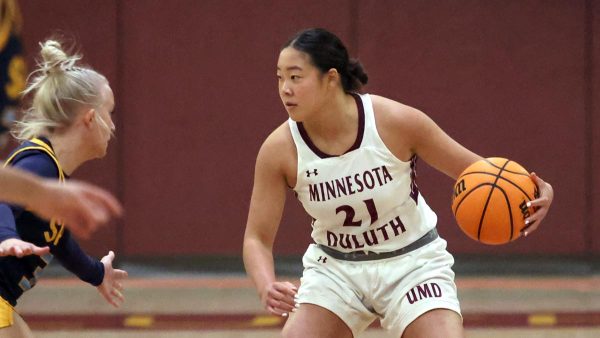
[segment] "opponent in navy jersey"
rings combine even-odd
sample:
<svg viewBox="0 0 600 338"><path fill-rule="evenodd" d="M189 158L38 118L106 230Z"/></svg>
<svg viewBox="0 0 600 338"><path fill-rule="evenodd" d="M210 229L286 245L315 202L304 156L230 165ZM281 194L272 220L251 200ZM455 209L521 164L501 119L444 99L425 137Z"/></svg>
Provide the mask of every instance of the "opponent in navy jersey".
<svg viewBox="0 0 600 338"><path fill-rule="evenodd" d="M399 337L463 337L464 332L452 269L453 260L435 229L436 218L416 188L414 166L417 156L454 180L468 165L482 158L453 140L421 111L383 97L356 94L368 79L359 61L350 59L340 38L323 29L307 29L293 36L280 51L277 67L279 95L291 121L282 124L268 136L257 156L252 196L244 240L244 263L266 309L272 314L289 317L283 329L283 337L322 337L349 338L359 334L378 318L383 327ZM312 218L314 244L310 244L303 258L304 271L299 288L290 282L276 280L272 248L281 218L288 188L294 189L305 209ZM541 197L531 202L539 209L527 220L534 225L528 231L534 231L545 216L553 198L552 187L536 176L531 176L540 188Z"/></svg>
<svg viewBox="0 0 600 338"><path fill-rule="evenodd" d="M60 183L54 179L42 179L26 172L9 167L0 168L0 200L12 204L25 206L29 210L47 220L55 217L62 220L75 235L80 238L88 238L101 226L106 225L111 218L121 215L122 207L117 199L109 192L97 186L84 182L71 180L67 182ZM0 256L37 253L40 248L30 245L22 248L10 247L4 248L0 242Z"/></svg>
<svg viewBox="0 0 600 338"><path fill-rule="evenodd" d="M37 280L37 275L46 267L53 257L57 258L63 266L74 273L84 281L96 286L101 285L104 275L104 266L97 260L86 255L72 237L70 232L56 219L45 221L19 206L4 204L0 203L0 242L13 238L18 238L40 247L49 247L49 253L41 256L35 255L20 257L0 257L0 296L14 306L21 294L34 286ZM11 156L8 164L15 167L45 178L66 179L66 175L58 168L50 143L46 138L34 139L38 144L29 141L25 142L12 153L16 156Z"/></svg>
<svg viewBox="0 0 600 338"><path fill-rule="evenodd" d="M26 205L37 213L47 218L58 215L65 219L69 220L69 225L78 236L89 237L90 233L98 226L106 222L109 218L120 214L120 205L113 196L97 187L92 187L87 184L74 183L64 186L49 182L36 179L30 175L23 175L20 171L0 169L0 201ZM21 33L23 24L18 1L14 0L0 0L0 147L4 146L9 137L8 128L15 117L19 105L20 94L26 84L26 63L23 53ZM0 246L0 255L15 254L4 250Z"/></svg>
<svg viewBox="0 0 600 338"><path fill-rule="evenodd" d="M67 55L57 41L49 40L41 44L41 61L24 94L32 96L32 104L22 120L17 123L12 135L23 142L10 156L5 164L44 178L63 182L80 166L87 161L105 156L108 143L115 129L111 116L114 106L114 96L106 78L92 69L77 65L80 55ZM35 285L41 272L54 257L67 269L84 281L93 285L109 303L118 307L123 300L121 280L127 276L127 272L113 268L114 253L111 251L100 261L85 254L73 238L61 219L53 218L48 221L39 218L28 210L16 205L0 204L0 247L13 252L16 256L0 257L0 336L13 337L30 336L30 330L13 308L22 294ZM48 247L50 253L41 255L25 255L23 248L33 244L39 248Z"/></svg>

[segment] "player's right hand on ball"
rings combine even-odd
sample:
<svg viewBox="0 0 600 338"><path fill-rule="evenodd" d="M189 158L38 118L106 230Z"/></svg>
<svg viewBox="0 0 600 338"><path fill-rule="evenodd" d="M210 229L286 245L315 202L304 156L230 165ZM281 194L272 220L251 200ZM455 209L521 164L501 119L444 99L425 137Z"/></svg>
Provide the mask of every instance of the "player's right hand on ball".
<svg viewBox="0 0 600 338"><path fill-rule="evenodd" d="M529 202L527 206L531 206L535 209L535 213L526 219L526 226L521 231L525 237L526 236L537 229L540 223L545 217L552 203L554 195L553 189L551 185L540 178L536 173L532 172L530 176L533 181L535 182L539 189L539 197Z"/></svg>
<svg viewBox="0 0 600 338"><path fill-rule="evenodd" d="M295 297L297 293L297 287L293 284L289 282L274 282L266 286L261 295L261 300L266 309L272 314L285 317L291 312L295 310L296 306Z"/></svg>

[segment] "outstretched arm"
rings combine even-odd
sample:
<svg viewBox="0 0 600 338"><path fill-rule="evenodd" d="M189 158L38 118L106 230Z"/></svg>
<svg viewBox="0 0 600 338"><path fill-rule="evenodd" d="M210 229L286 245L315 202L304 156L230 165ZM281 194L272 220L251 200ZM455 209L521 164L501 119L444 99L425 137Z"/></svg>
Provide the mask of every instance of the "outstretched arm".
<svg viewBox="0 0 600 338"><path fill-rule="evenodd" d="M69 230L65 230L57 245L51 246L51 252L54 256L61 264L65 268L74 274L83 281L91 284L94 286L98 286L102 283L105 273L103 264L97 259L86 254L81 248L71 234Z"/></svg>
<svg viewBox="0 0 600 338"><path fill-rule="evenodd" d="M123 286L121 283L123 279L127 277L127 273L123 270L113 268L114 252L111 251L104 257L100 261L87 255L72 237L69 231L65 231L58 245L53 247L51 251L64 267L75 274L82 280L96 286L101 295L111 304L117 308L125 300L122 294Z"/></svg>
<svg viewBox="0 0 600 338"><path fill-rule="evenodd" d="M38 255L40 256L48 254L50 252L49 247L39 247L31 243L22 240L17 238L10 238L12 239L7 239L0 242L0 256L15 256L20 258L27 255Z"/></svg>
<svg viewBox="0 0 600 338"><path fill-rule="evenodd" d="M40 193L33 196L29 208L36 213L41 216L49 219L54 217L63 221L66 226L78 237L88 239L91 235L98 227L107 223L111 218L122 214L122 207L115 197L108 192L98 187L83 182L71 180L62 184L54 181L44 181Z"/></svg>
<svg viewBox="0 0 600 338"><path fill-rule="evenodd" d="M49 247L39 247L31 243L21 240L17 232L13 212L9 206L3 203L0 203L0 256L14 256L21 257L32 254L39 255L44 255L49 253Z"/></svg>
<svg viewBox="0 0 600 338"><path fill-rule="evenodd" d="M21 205L34 212L45 219L57 218L63 220L75 235L84 238L89 238L92 232L96 230L98 226L106 223L111 217L120 215L123 211L120 203L109 193L102 189L86 183L72 181L62 184L54 180L40 178L23 171L7 167L0 169L0 201Z"/></svg>

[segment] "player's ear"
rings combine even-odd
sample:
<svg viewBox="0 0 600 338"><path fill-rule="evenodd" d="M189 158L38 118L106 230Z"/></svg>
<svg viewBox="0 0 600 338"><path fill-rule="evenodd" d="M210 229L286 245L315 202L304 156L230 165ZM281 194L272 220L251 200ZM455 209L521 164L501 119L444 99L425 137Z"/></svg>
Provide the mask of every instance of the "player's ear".
<svg viewBox="0 0 600 338"><path fill-rule="evenodd" d="M330 68L326 75L329 87L330 86L335 86L341 80L340 75L337 70L338 69L332 68Z"/></svg>
<svg viewBox="0 0 600 338"><path fill-rule="evenodd" d="M90 108L83 113L83 117L82 120L85 126L89 127L92 123L94 120L96 112L95 109L91 108Z"/></svg>

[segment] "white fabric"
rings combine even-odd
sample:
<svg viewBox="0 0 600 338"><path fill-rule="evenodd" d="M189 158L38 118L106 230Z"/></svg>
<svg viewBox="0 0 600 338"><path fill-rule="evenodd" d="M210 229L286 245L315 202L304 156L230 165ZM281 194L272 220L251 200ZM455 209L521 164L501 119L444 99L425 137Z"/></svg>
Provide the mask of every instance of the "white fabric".
<svg viewBox="0 0 600 338"><path fill-rule="evenodd" d="M346 323L356 337L376 319L380 319L382 327L400 337L408 325L422 314L435 309L449 309L461 315L454 278L454 273L451 268L454 262L453 258L446 250L446 241L439 238L428 244L407 254L382 260L358 262L337 260L329 256L314 244L309 247L303 258L304 270L298 294L298 304L308 303L320 306L333 312Z"/></svg>
<svg viewBox="0 0 600 338"><path fill-rule="evenodd" d="M314 220L312 226L312 237L315 242L345 252L360 250L379 252L393 251L409 244L421 237L436 225L437 217L427 204L416 188L414 166L415 158L408 162L401 161L392 154L382 141L377 131L371 99L368 94L360 95L361 104L364 108L364 130L361 144L358 148L340 156L321 158L310 148L302 137L297 123L290 119L289 124L298 154L297 184L294 189L305 210ZM344 226L344 222L355 221L355 226Z"/></svg>

